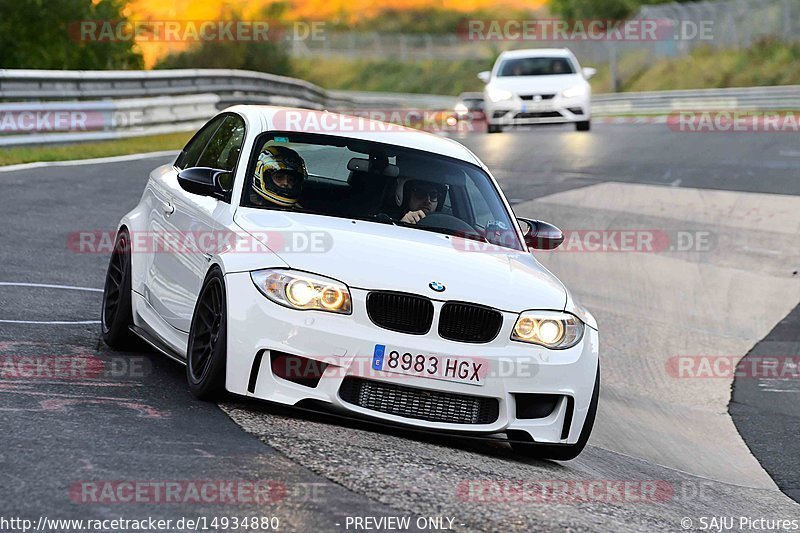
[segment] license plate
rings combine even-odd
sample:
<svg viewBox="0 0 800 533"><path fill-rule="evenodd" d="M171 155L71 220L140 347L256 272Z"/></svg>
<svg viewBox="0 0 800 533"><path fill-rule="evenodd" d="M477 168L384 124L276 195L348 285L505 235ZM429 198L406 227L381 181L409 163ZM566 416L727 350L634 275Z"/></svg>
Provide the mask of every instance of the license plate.
<svg viewBox="0 0 800 533"><path fill-rule="evenodd" d="M376 344L375 347L371 366L373 370L455 382L480 386L484 385L484 379L488 371L488 362L483 359L469 357L440 355L413 351Z"/></svg>
<svg viewBox="0 0 800 533"><path fill-rule="evenodd" d="M531 112L548 111L552 110L552 104L545 102L538 102L536 103L529 103L523 105L523 112Z"/></svg>

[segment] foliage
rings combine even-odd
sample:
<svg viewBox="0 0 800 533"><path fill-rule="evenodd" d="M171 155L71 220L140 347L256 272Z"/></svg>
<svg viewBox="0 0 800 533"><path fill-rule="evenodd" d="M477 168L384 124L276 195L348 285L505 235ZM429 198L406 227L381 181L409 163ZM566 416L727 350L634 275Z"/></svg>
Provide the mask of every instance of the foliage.
<svg viewBox="0 0 800 533"><path fill-rule="evenodd" d="M121 11L123 6L122 0L0 0L0 68L53 69L138 69L143 67L142 57L134 51L134 43L129 40L81 40L79 26L81 21L126 21Z"/></svg>
<svg viewBox="0 0 800 533"><path fill-rule="evenodd" d="M232 69L242 69L282 75L287 75L291 74L290 60L283 42L275 41L243 40L221 40L219 41L204 41L184 51L171 54L163 58L155 65L155 69L209 68ZM282 12L280 4L267 8L263 14L263 18L270 19ZM235 21L242 20L239 14L231 12L223 15L223 19Z"/></svg>

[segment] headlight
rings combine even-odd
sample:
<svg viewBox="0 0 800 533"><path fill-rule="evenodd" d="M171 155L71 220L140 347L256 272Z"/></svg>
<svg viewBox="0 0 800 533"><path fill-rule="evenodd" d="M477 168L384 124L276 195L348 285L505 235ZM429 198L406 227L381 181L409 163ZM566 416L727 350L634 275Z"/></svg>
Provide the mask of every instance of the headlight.
<svg viewBox="0 0 800 533"><path fill-rule="evenodd" d="M582 338L584 331L584 323L573 315L561 312L541 311L525 311L518 317L511 336L512 340L541 345L553 349L565 349L576 345Z"/></svg>
<svg viewBox="0 0 800 533"><path fill-rule="evenodd" d="M567 98L571 98L585 95L587 90L585 83L568 88L561 93L563 97Z"/></svg>
<svg viewBox="0 0 800 533"><path fill-rule="evenodd" d="M491 89L487 89L487 97L493 102L497 102L510 99L513 97L513 93L507 90L494 88L489 88Z"/></svg>
<svg viewBox="0 0 800 533"><path fill-rule="evenodd" d="M318 310L344 314L351 314L351 299L348 287L342 283L334 280L311 274L286 270L262 270L251 272L251 279L261 293L276 303L296 309L305 310Z"/></svg>

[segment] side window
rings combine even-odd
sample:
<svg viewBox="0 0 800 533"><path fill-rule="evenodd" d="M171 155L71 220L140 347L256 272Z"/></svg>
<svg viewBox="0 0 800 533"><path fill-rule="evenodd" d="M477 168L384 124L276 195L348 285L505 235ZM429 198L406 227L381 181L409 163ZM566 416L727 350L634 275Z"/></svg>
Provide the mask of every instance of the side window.
<svg viewBox="0 0 800 533"><path fill-rule="evenodd" d="M228 115L224 121L211 138L197 162L197 166L214 168L232 171L236 165L244 142L245 128L244 122L239 116Z"/></svg>
<svg viewBox="0 0 800 533"><path fill-rule="evenodd" d="M196 166L199 158L211 137L226 118L222 116L216 118L204 126L189 142L184 148L176 161L175 166L181 169L184 169Z"/></svg>
<svg viewBox="0 0 800 533"><path fill-rule="evenodd" d="M466 190L473 208L476 223L483 227L490 221L494 220L492 213L483 196L471 178L467 178L466 183Z"/></svg>

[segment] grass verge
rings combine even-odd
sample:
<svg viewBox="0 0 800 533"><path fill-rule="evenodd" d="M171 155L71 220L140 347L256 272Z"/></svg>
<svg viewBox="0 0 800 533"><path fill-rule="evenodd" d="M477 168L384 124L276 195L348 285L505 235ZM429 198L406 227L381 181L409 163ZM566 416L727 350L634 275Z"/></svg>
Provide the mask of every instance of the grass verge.
<svg viewBox="0 0 800 533"><path fill-rule="evenodd" d="M618 75L621 80L619 91L644 91L800 84L800 44L789 44L769 40L760 42L747 50L715 50L708 48L698 48L686 57L653 60L645 51L629 53L619 59ZM456 95L463 91L481 91L484 85L475 77L479 71L491 69L493 58L481 60L426 60L402 62L395 59L379 60L357 60L341 58L328 58L323 61L311 59L293 59L293 75L329 89L398 92ZM591 81L594 93L610 93L611 83L608 65L587 64L598 68L598 75Z"/></svg>
<svg viewBox="0 0 800 533"><path fill-rule="evenodd" d="M123 155L175 149L180 150L188 141L193 132L177 133L112 140L75 143L59 145L27 146L4 148L0 149L0 166L32 162L73 160Z"/></svg>

